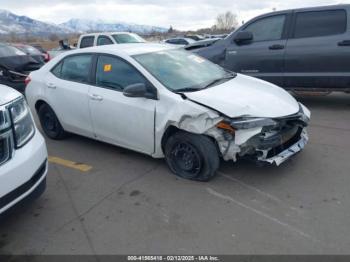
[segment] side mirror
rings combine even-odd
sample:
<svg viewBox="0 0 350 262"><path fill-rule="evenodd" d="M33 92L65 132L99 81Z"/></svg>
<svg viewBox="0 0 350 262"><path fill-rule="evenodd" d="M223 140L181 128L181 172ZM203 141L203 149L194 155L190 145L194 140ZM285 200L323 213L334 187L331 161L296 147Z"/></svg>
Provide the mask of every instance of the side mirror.
<svg viewBox="0 0 350 262"><path fill-rule="evenodd" d="M235 36L234 41L238 44L246 44L250 43L253 39L253 35L252 32L246 31L242 31L240 32Z"/></svg>
<svg viewBox="0 0 350 262"><path fill-rule="evenodd" d="M141 97L151 99L156 99L156 98L155 94L148 91L146 85L143 83L137 83L128 86L124 88L123 93L124 96L129 97L135 97L133 98Z"/></svg>

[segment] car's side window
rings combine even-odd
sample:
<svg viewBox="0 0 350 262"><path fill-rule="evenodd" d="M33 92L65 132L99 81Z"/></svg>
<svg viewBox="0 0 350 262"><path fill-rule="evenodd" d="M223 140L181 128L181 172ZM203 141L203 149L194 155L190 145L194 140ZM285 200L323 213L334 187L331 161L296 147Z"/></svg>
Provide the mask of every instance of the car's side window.
<svg viewBox="0 0 350 262"><path fill-rule="evenodd" d="M96 85L102 87L108 88L120 91L122 91L126 86L139 83L144 83L147 87L148 83L147 80L131 65L127 62L114 56L110 56L100 55L97 62L96 75Z"/></svg>
<svg viewBox="0 0 350 262"><path fill-rule="evenodd" d="M286 18L286 15L276 15L260 19L247 26L244 30L244 31L248 31L252 33L253 35L253 42L278 40L282 38L283 31Z"/></svg>
<svg viewBox="0 0 350 262"><path fill-rule="evenodd" d="M301 12L296 14L295 27L294 34L294 38L298 38L315 37L331 35L341 34L346 31L347 21L347 15L345 10L326 10L324 11L319 11Z"/></svg>
<svg viewBox="0 0 350 262"><path fill-rule="evenodd" d="M108 37L103 35L101 36L99 36L97 40L97 44L98 46L105 45L109 45L113 44L112 40Z"/></svg>
<svg viewBox="0 0 350 262"><path fill-rule="evenodd" d="M87 36L83 37L80 44L80 48L84 48L91 47L94 45L94 36Z"/></svg>
<svg viewBox="0 0 350 262"><path fill-rule="evenodd" d="M90 71L92 63L92 55L86 54L82 55L77 55L66 57L63 62L60 77L65 80L83 83L88 83L90 78Z"/></svg>
<svg viewBox="0 0 350 262"><path fill-rule="evenodd" d="M63 62L61 62L58 64L51 70L52 74L54 74L56 77L61 78L61 71Z"/></svg>

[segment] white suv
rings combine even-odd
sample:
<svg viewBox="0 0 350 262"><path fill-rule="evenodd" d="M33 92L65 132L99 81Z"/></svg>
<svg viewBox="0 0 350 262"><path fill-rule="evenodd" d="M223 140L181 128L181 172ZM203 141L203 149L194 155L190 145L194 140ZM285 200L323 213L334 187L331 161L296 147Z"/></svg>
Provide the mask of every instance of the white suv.
<svg viewBox="0 0 350 262"><path fill-rule="evenodd" d="M23 96L18 92L4 85L0 85L0 214L27 197L41 194L44 190L46 186L47 160L47 151L44 139L37 130L28 106Z"/></svg>

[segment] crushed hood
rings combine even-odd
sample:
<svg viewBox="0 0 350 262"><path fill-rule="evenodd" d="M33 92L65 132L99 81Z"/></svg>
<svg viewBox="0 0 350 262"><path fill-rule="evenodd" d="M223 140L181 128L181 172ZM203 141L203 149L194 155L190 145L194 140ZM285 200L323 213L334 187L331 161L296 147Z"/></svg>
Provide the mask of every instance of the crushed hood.
<svg viewBox="0 0 350 262"><path fill-rule="evenodd" d="M227 116L232 118L242 116L261 117L276 118L294 114L299 111L299 104L290 94L281 88L267 82L254 78L238 74L235 78L222 84L205 89L201 91L193 92L186 92L185 94L188 99L218 111Z"/></svg>

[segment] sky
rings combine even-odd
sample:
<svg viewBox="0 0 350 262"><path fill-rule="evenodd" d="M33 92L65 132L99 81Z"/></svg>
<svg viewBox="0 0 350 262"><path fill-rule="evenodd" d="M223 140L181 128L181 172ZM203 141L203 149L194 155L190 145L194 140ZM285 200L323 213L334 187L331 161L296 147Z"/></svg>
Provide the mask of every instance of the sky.
<svg viewBox="0 0 350 262"><path fill-rule="evenodd" d="M273 9L280 10L303 7L320 6L333 4L346 3L350 4L350 0L241 0L138 0L70 0L0 0L0 8L5 9L19 15L25 15L42 21L59 24L67 21L72 18L89 19L100 19L110 21L118 21L139 24L159 26L168 28L170 25L179 30L193 30L201 28L211 27L215 23L215 19L218 14L226 11L230 11L237 15L239 23L246 21L260 14L272 11Z"/></svg>

